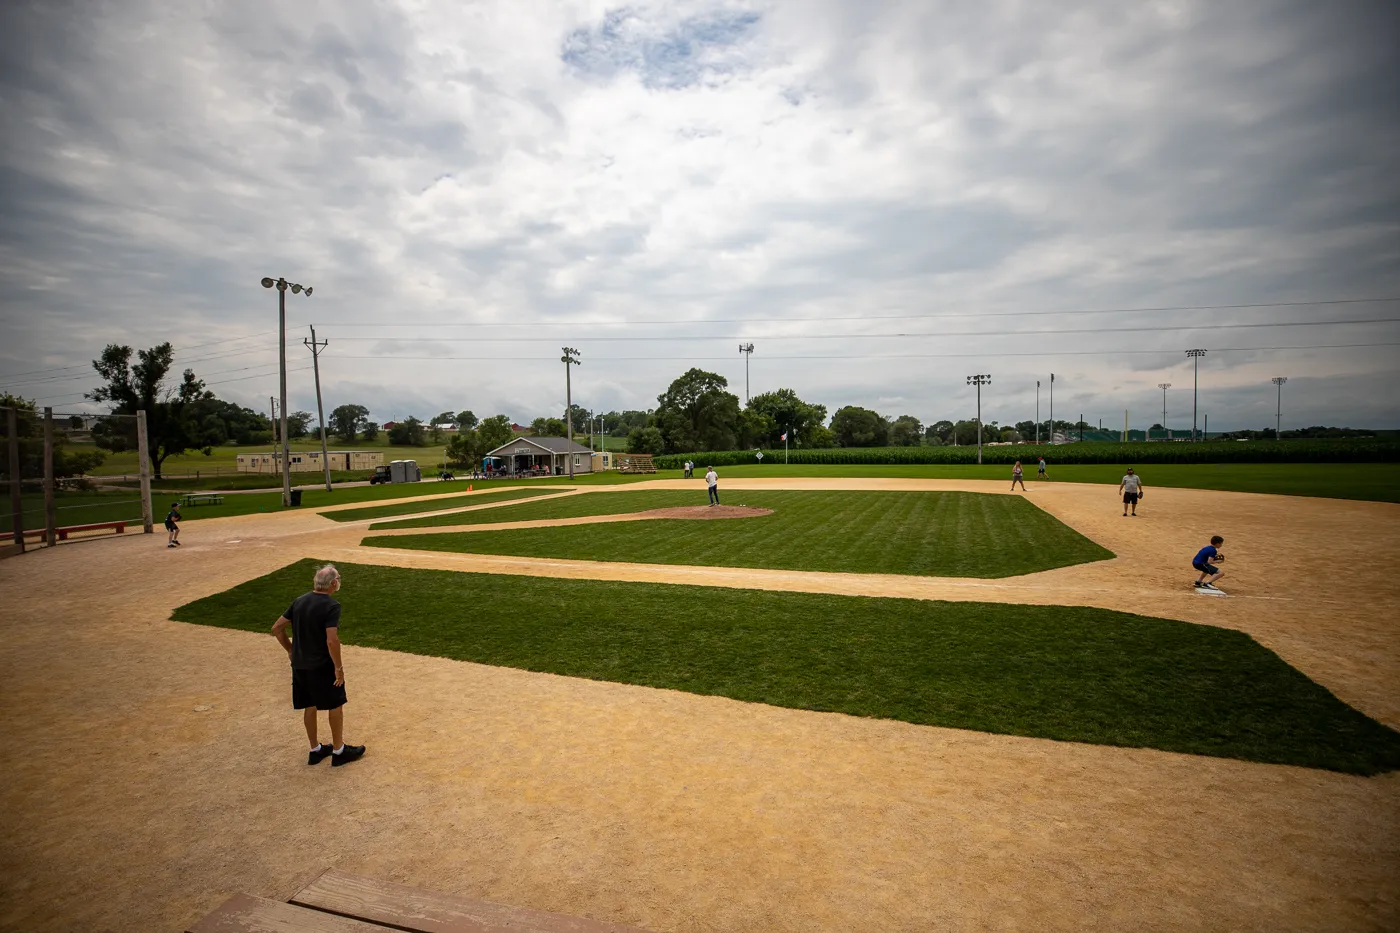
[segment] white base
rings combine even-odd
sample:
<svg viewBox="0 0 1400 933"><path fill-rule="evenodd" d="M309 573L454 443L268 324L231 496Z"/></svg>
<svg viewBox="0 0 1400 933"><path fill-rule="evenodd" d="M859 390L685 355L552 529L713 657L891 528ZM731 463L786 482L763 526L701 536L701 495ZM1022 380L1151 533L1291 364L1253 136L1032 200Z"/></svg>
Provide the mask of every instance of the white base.
<svg viewBox="0 0 1400 933"><path fill-rule="evenodd" d="M1199 587L1193 587L1193 588L1197 595L1221 597L1228 596L1225 592L1219 590L1215 590Z"/></svg>

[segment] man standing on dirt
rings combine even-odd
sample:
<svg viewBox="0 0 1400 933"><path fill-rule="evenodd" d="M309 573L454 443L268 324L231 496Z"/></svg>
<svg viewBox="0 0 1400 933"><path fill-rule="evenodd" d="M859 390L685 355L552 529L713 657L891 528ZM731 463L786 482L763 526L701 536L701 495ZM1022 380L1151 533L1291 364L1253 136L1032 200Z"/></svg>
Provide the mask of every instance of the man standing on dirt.
<svg viewBox="0 0 1400 933"><path fill-rule="evenodd" d="M1142 497L1142 486L1140 477L1136 475L1134 469L1130 467L1122 479L1119 492L1122 497L1123 505L1123 514L1126 518L1129 514L1128 510L1131 505L1131 515L1135 518L1137 505Z"/></svg>
<svg viewBox="0 0 1400 933"><path fill-rule="evenodd" d="M340 576L334 565L326 565L315 573L313 591L297 598L273 626L272 633L287 652L292 666L292 695L294 708L304 710L304 724L310 744L308 765L315 765L329 755L333 766L340 766L360 758L365 752L365 746L346 746L343 741L343 706L347 702L338 630L342 606L331 597L341 588ZM327 711L333 740L329 746L318 741L317 709ZM288 638L287 629L292 629L292 638Z"/></svg>
<svg viewBox="0 0 1400 933"><path fill-rule="evenodd" d="M717 487L718 476L713 467L709 466L705 478L708 487L709 503L712 506L721 504Z"/></svg>

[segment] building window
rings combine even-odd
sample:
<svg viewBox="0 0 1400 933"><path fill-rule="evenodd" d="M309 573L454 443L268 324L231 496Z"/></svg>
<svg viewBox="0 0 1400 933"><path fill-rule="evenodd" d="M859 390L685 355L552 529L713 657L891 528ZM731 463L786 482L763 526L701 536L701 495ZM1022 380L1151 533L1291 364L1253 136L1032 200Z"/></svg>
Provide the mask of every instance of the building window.
<svg viewBox="0 0 1400 933"><path fill-rule="evenodd" d="M579 455L574 455L574 466L576 467L581 465L581 460Z"/></svg>

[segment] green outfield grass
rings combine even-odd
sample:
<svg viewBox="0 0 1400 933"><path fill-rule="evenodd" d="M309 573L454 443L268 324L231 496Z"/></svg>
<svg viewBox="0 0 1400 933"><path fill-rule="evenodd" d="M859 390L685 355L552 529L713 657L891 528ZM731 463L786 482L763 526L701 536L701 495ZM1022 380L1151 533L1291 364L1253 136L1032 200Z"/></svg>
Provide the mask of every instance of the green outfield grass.
<svg viewBox="0 0 1400 933"><path fill-rule="evenodd" d="M1369 775L1400 768L1400 734L1352 709L1243 633L1233 630L1088 608L915 601L654 584L535 578L343 564L341 640L349 644L597 680L726 697L747 702L1045 739L1154 749ZM293 597L309 588L316 561L306 560L174 610L178 620L265 634ZM347 672L352 691L357 669L351 661ZM269 657L281 650L267 637Z"/></svg>
<svg viewBox="0 0 1400 933"><path fill-rule="evenodd" d="M492 488L457 496L436 497L431 500L374 506L357 509L321 512L324 517L340 522L346 522L390 516L480 505L493 505L508 501L558 493L562 491L558 488L535 489L514 487L516 488Z"/></svg>
<svg viewBox="0 0 1400 933"><path fill-rule="evenodd" d="M1027 486L1033 488L1037 482L1062 482L1118 484L1127 466L1135 466L1147 488L1157 486L1287 495L1400 502L1400 465L1381 463L1136 464L1129 462L1119 464L1049 465L1049 479L1037 480L1034 460L1025 463ZM781 476L822 477L867 477L1004 480L1010 487L1010 465L855 465L763 466L754 465L726 467L717 471L722 479ZM679 477L679 471L667 471L667 478Z"/></svg>
<svg viewBox="0 0 1400 933"><path fill-rule="evenodd" d="M733 494L730 500L775 510L773 515L721 521L669 520L400 536L370 536L362 544L379 547L608 561L857 573L877 573L990 578L1011 576L1110 558L1114 555L1022 498L959 492L872 492L758 491ZM680 504L699 504L693 495L660 490L574 496L489 510L495 521L623 513ZM456 517L479 522L490 520L481 512Z"/></svg>

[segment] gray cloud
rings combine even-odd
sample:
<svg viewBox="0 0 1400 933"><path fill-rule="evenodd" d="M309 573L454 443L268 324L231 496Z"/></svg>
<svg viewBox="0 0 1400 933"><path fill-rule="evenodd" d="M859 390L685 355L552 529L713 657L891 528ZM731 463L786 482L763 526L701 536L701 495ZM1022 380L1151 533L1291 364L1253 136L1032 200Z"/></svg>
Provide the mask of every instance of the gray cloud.
<svg viewBox="0 0 1400 933"><path fill-rule="evenodd" d="M181 353L201 372L263 366L209 379L227 397L257 406L275 383L274 327L275 300L255 284L266 273L315 284L315 298L291 300L289 317L333 341L324 361L328 402L361 401L386 418L463 407L525 419L552 410L561 394L556 342L585 349L575 392L588 407L649 407L671 378L695 364L744 380L734 338L754 339L753 391L785 385L831 409L856 403L932 419L971 412L964 372L994 372L983 412L1006 422L1032 416L1035 379L1061 374L1066 405L1109 424L1126 408L1158 420L1161 382L1183 383L1185 346L1207 346L1212 428L1259 424L1272 397L1269 374L1290 375L1286 392L1300 421L1399 426L1393 325L1208 330L1201 325L1400 317L1400 304L1087 315L1083 310L1400 295L1400 69L1392 52L1400 14L1389 2L1057 6L821 0L799 5L683 0L594 10L542 2L401 5L365 2L220 6L8 4L0 12L0 322L0 386L53 400L76 399L93 381L81 369L108 341L264 347L226 360L204 348ZM1056 333L1068 329L1137 325L1170 328L1153 333ZM867 339L868 334L951 331L985 336ZM556 338L512 343L443 341L476 335ZM885 323L872 314L978 315ZM311 383L297 372L293 405L310 407ZM689 320L686 329L598 321ZM526 329L456 327L483 322L534 324ZM663 343L607 339L685 333ZM16 374L62 366L36 382Z"/></svg>

